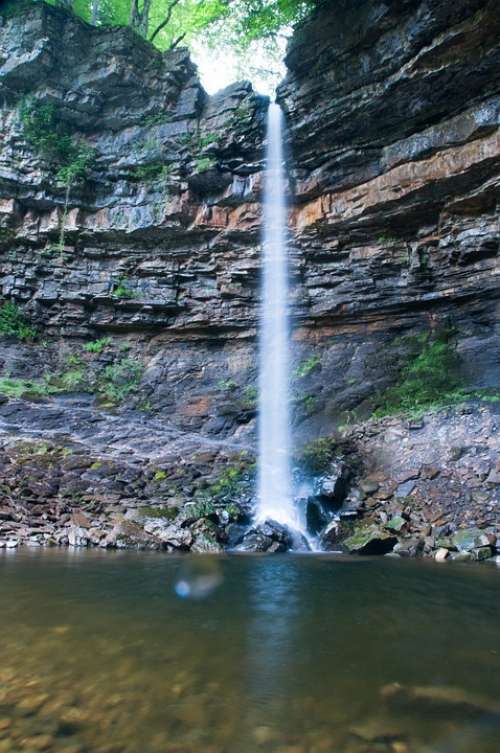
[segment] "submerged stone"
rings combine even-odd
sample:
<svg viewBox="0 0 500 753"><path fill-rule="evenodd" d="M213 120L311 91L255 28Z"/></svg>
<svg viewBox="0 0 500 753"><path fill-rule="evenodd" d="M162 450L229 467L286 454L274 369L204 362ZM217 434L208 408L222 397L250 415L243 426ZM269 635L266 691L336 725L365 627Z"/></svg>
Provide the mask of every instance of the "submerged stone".
<svg viewBox="0 0 500 753"><path fill-rule="evenodd" d="M491 716L500 718L500 703L495 699L469 692L459 687L447 686L406 686L396 682L385 686L381 690L381 694L384 700L392 706L401 707L407 707L413 711L418 711L422 713L449 714L486 717Z"/></svg>

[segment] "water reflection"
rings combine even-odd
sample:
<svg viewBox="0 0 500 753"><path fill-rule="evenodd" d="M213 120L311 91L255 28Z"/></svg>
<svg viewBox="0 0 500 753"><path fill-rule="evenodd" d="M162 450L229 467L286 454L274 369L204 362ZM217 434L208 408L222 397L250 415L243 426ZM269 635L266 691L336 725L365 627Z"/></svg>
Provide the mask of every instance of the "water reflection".
<svg viewBox="0 0 500 753"><path fill-rule="evenodd" d="M377 561L335 560L310 556L178 558L126 553L115 556L89 552L82 556L38 552L0 556L0 601L2 608L2 639L0 643L0 752L25 753L46 749L53 753L208 753L466 753L497 753L500 713L499 573L495 570ZM178 598L176 588L186 582L190 598Z"/></svg>

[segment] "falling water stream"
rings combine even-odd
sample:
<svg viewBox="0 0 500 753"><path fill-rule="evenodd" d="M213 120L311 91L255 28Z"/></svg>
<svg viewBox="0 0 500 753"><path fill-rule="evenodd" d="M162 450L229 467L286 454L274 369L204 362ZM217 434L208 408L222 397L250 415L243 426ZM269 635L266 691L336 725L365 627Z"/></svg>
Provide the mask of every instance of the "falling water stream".
<svg viewBox="0 0 500 753"><path fill-rule="evenodd" d="M268 113L267 138L267 165L264 196L264 218L262 296L259 351L259 419L258 442L258 495L256 517L259 522L270 519L297 529L301 527L293 499L290 461L291 437L289 407L289 386L290 360L289 349L288 282L286 186L283 158L283 116L279 105L271 103Z"/></svg>

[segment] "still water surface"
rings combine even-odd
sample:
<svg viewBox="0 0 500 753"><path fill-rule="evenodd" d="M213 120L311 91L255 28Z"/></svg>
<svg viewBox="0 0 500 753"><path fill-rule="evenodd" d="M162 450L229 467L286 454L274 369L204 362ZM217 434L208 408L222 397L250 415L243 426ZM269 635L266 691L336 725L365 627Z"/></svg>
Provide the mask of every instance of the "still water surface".
<svg viewBox="0 0 500 753"><path fill-rule="evenodd" d="M0 555L0 753L47 751L58 753L461 753L499 753L500 741L500 571L492 567L435 565L427 563L314 556L230 556L211 559L128 553L58 552L7 552Z"/></svg>

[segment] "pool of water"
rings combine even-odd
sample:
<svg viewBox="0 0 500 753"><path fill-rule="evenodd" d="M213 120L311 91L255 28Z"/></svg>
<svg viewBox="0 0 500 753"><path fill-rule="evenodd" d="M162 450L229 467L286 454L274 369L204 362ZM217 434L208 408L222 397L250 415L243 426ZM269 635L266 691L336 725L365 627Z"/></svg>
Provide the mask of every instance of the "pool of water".
<svg viewBox="0 0 500 753"><path fill-rule="evenodd" d="M495 567L439 565L430 563L304 555L200 557L175 557L156 554L22 551L0 555L0 753L47 751L58 753L425 753L498 753L500 734L500 573Z"/></svg>

